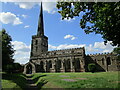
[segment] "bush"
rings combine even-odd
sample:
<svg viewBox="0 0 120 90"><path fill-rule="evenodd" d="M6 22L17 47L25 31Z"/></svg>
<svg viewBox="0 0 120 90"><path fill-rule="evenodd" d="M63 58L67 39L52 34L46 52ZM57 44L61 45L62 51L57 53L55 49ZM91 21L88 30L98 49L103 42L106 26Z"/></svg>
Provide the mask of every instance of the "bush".
<svg viewBox="0 0 120 90"><path fill-rule="evenodd" d="M18 63L14 63L12 64L7 64L5 68L5 71L8 73L18 73L22 71L21 68L22 70L22 66Z"/></svg>
<svg viewBox="0 0 120 90"><path fill-rule="evenodd" d="M89 64L88 65L88 70L93 73L96 71L96 65L93 63Z"/></svg>
<svg viewBox="0 0 120 90"><path fill-rule="evenodd" d="M24 68L18 63L14 63L14 72L17 73L22 72L22 68Z"/></svg>
<svg viewBox="0 0 120 90"><path fill-rule="evenodd" d="M22 66L18 63L14 63L14 69L16 70L20 70Z"/></svg>
<svg viewBox="0 0 120 90"><path fill-rule="evenodd" d="M12 73L14 69L14 68L13 64L10 64L6 65L6 72L8 73Z"/></svg>

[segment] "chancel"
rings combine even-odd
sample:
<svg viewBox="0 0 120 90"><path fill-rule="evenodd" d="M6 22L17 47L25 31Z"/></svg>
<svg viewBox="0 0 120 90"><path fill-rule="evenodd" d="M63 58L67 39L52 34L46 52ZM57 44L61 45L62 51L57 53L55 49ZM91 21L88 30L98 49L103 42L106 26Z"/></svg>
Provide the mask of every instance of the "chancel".
<svg viewBox="0 0 120 90"><path fill-rule="evenodd" d="M115 53L99 54L94 54L86 55L85 53L85 49L84 47L78 48L68 49L60 50L48 51L48 37L44 35L44 24L43 15L42 2L41 4L40 13L38 23L37 35L34 35L32 36L31 51L30 61L24 65L24 74L31 74L39 72L87 72L88 70L88 64L93 63L97 66L97 71L117 71L119 70L118 61L117 55Z"/></svg>

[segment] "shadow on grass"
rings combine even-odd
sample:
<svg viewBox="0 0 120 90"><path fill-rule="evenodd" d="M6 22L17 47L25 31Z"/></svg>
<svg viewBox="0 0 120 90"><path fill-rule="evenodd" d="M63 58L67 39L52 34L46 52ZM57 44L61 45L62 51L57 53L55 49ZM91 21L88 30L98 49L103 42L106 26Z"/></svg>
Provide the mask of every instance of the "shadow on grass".
<svg viewBox="0 0 120 90"><path fill-rule="evenodd" d="M7 80L9 80L17 84L18 86L13 87L15 88L19 88L20 87L22 89L26 88L26 79L24 75L20 73L18 74L13 74L3 73L2 75L2 79ZM7 87L6 86L6 88L7 88Z"/></svg>
<svg viewBox="0 0 120 90"><path fill-rule="evenodd" d="M27 81L26 78L28 78L26 75L20 73L20 74L8 74L8 73L2 73L2 79L4 79L4 80L9 80L17 84L13 89L16 90L16 89L19 89L19 90L21 89L21 90L25 90L28 87L26 85L28 83ZM37 87L40 89L43 85L47 83L47 80L44 79L41 79L40 81L39 80L41 77L44 77L48 75L41 75L33 79L33 78L31 83L37 83ZM29 76L29 78L32 78L35 75ZM2 89L7 89L7 87ZM37 82L38 82L38 83Z"/></svg>
<svg viewBox="0 0 120 90"><path fill-rule="evenodd" d="M43 77L47 76L47 75L41 75L33 79L33 81L34 83L37 83L37 87L40 89L41 89L43 85L43 86L49 81L46 80L45 79L42 79L39 81L40 78ZM37 82L38 82L38 83Z"/></svg>
<svg viewBox="0 0 120 90"><path fill-rule="evenodd" d="M37 86L40 90L42 87L43 86L48 82L47 80L43 79L41 79L37 85Z"/></svg>
<svg viewBox="0 0 120 90"><path fill-rule="evenodd" d="M33 82L36 83L39 79L40 78L45 76L47 75L41 75L33 79Z"/></svg>

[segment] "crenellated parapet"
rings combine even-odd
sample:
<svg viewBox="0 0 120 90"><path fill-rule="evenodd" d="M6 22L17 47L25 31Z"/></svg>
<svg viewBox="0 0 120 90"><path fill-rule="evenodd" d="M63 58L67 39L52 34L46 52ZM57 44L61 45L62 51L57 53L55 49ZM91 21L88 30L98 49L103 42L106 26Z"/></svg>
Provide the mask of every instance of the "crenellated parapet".
<svg viewBox="0 0 120 90"><path fill-rule="evenodd" d="M107 52L109 53L104 52L106 53L102 53L90 54L85 55L88 56L101 56L112 55L116 55L116 54L112 52L111 53Z"/></svg>
<svg viewBox="0 0 120 90"><path fill-rule="evenodd" d="M35 56L33 57L36 58L46 58L53 57L66 56L75 56L76 55L85 57L83 56L85 55L84 52L85 54L84 47L80 47L82 48L76 48L68 49L58 50L50 51L43 53L39 54L41 55ZM32 56L31 58L33 58Z"/></svg>

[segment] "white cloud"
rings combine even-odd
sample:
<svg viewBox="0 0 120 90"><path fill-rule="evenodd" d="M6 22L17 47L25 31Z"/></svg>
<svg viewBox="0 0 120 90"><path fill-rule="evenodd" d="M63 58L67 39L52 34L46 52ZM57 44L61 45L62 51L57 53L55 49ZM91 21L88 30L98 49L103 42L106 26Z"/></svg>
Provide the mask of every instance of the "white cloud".
<svg viewBox="0 0 120 90"><path fill-rule="evenodd" d="M73 44L62 44L58 46L54 46L49 44L48 47L49 49L53 50L58 49L56 50L63 49L67 49L74 48L85 47L85 44L79 44L81 45Z"/></svg>
<svg viewBox="0 0 120 90"><path fill-rule="evenodd" d="M55 10L56 8L56 3L54 2L44 2L43 5L43 10L49 12L47 13L51 13L53 14L57 11Z"/></svg>
<svg viewBox="0 0 120 90"><path fill-rule="evenodd" d="M87 50L85 51L89 52L94 53L92 52L97 52L99 50L95 48L94 48L92 44L90 44L84 48Z"/></svg>
<svg viewBox="0 0 120 90"><path fill-rule="evenodd" d="M22 14L21 16L24 18L27 18L27 15Z"/></svg>
<svg viewBox="0 0 120 90"><path fill-rule="evenodd" d="M103 50L103 53L107 52L111 52L111 50Z"/></svg>
<svg viewBox="0 0 120 90"><path fill-rule="evenodd" d="M86 54L101 53L107 52L111 52L112 51L114 47L111 46L109 41L105 48L101 48L103 45L103 47L106 45L102 44L103 42L96 42L93 44L88 44L90 45L82 44L63 44L56 46L51 45L49 44L48 46L49 50L56 50L65 49L76 48L85 47L85 50ZM20 62L18 63L24 64L28 62L30 58L30 50L31 46L30 45L26 45L25 43L17 41L13 41L12 44L13 46L14 44L14 48L16 51L14 57L15 58L15 62ZM95 46L98 44L101 44L101 46L99 47Z"/></svg>
<svg viewBox="0 0 120 90"><path fill-rule="evenodd" d="M53 46L49 44L48 47L50 49L57 49L57 47L55 46Z"/></svg>
<svg viewBox="0 0 120 90"><path fill-rule="evenodd" d="M25 28L29 28L31 26L27 25L25 26L23 27Z"/></svg>
<svg viewBox="0 0 120 90"><path fill-rule="evenodd" d="M1 0L0 1L3 2L39 2L40 4L41 1L44 2L56 2L61 0Z"/></svg>
<svg viewBox="0 0 120 90"><path fill-rule="evenodd" d="M106 47L104 44L104 42L95 42L94 47L94 48L98 48L105 49Z"/></svg>
<svg viewBox="0 0 120 90"><path fill-rule="evenodd" d="M30 57L30 44L28 47L25 43L17 41L12 41L12 45L14 45L14 50L16 50L15 53L14 57L15 61L16 62L20 62L18 63L24 64L28 62Z"/></svg>
<svg viewBox="0 0 120 90"><path fill-rule="evenodd" d="M2 2L7 3L5 2L10 2L14 3L14 4L19 6L20 8L25 9L30 9L34 7L35 5L39 5L40 7L41 3L41 0L28 0L30 1L26 0L22 0L24 1L18 0L2 0ZM43 8L43 10L49 12L47 13L55 14L53 13L57 12L56 4L57 0L42 0Z"/></svg>
<svg viewBox="0 0 120 90"><path fill-rule="evenodd" d="M76 39L77 37L72 36L74 35L69 35L69 34L65 36L64 35L64 39L68 39L69 38L72 40Z"/></svg>
<svg viewBox="0 0 120 90"><path fill-rule="evenodd" d="M0 22L2 22L4 24L9 24L10 23L14 25L22 24L21 20L14 14L10 12L4 12L0 13Z"/></svg>
<svg viewBox="0 0 120 90"><path fill-rule="evenodd" d="M33 2L15 2L15 5L17 5L21 8L26 9L30 9L34 7L37 3Z"/></svg>
<svg viewBox="0 0 120 90"><path fill-rule="evenodd" d="M112 46L110 40L109 43L108 41L106 45L104 45L104 42L95 42L94 47L94 48L99 49L97 48L104 50L101 52L110 52L114 49L112 48L116 48Z"/></svg>
<svg viewBox="0 0 120 90"><path fill-rule="evenodd" d="M112 42L108 42L105 46L104 42L95 42L93 45L91 44L86 47L86 51L90 53L99 53L112 52L115 47L113 47L110 43Z"/></svg>
<svg viewBox="0 0 120 90"><path fill-rule="evenodd" d="M43 10L48 12L49 13L54 14L56 11L56 2L43 2ZM40 7L41 3L39 2L16 2L15 4L19 6L21 8L26 9L30 9L34 7L35 5L39 5Z"/></svg>
<svg viewBox="0 0 120 90"><path fill-rule="evenodd" d="M115 47L111 46L109 41L106 46L103 44L105 42L96 42L93 44L88 44L90 45L82 44L62 44L58 46L54 46L49 44L48 46L50 50L54 50L58 49L56 50L63 49L76 48L85 47L85 51L87 55L88 53L91 54L95 53L99 53L112 52ZM96 45L101 45L99 47ZM104 48L103 49L103 47L104 47Z"/></svg>

